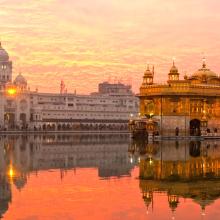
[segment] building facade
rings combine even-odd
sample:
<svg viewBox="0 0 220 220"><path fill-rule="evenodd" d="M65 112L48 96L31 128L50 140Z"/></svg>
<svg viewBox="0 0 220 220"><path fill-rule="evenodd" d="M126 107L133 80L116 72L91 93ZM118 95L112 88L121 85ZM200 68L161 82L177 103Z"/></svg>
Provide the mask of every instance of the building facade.
<svg viewBox="0 0 220 220"><path fill-rule="evenodd" d="M0 46L0 122L1 129L7 130L14 129L50 130L105 130L126 130L130 115L134 115L138 114L139 108L139 102L131 90L131 86L118 83L113 84L106 82L99 84L99 88L98 92L87 95L79 95L75 93L67 93L63 81L61 82L60 89L60 93L56 94L50 93L41 93L37 91L30 91L27 81L21 73L12 82L12 61L10 61L8 53Z"/></svg>
<svg viewBox="0 0 220 220"><path fill-rule="evenodd" d="M183 79L180 79L180 75L177 67L176 67L174 62L168 74L168 79L166 84L158 84L154 83L154 70L151 71L148 67L144 74L143 82L140 88L139 98L140 100L140 112L142 117L152 117L157 121L161 135L175 135L176 129L180 135L200 135L203 127L209 132L217 132L220 127L220 78L217 74L213 72L207 67L205 59L203 59L203 63L201 68L193 74L189 76L185 75Z"/></svg>

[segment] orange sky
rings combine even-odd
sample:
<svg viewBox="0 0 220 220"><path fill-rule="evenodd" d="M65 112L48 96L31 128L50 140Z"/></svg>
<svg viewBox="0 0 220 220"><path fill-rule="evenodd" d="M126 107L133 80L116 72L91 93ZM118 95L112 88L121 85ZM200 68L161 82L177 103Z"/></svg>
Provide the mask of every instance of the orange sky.
<svg viewBox="0 0 220 220"><path fill-rule="evenodd" d="M218 62L220 58L220 49L219 30L220 16L219 12L220 4L219 0L165 0L89 0L0 0L0 37L3 42L3 46L9 53L14 65L14 77L20 70L28 81L33 91L37 87L42 91L58 92L61 78L65 81L70 93L76 89L78 93L88 93L96 90L98 83L111 78L112 81L122 79L127 82L132 80L133 88L137 93L147 63L155 64L155 76L157 81L165 81L172 62L172 57L175 56L180 73L186 72L190 74L201 66L201 59L204 52L207 58L207 64L213 71L220 72L220 66Z"/></svg>

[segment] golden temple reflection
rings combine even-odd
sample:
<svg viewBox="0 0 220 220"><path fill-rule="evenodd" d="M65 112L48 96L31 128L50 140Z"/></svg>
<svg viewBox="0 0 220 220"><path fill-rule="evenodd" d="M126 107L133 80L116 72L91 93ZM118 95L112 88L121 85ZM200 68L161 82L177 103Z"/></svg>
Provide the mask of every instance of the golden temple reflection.
<svg viewBox="0 0 220 220"><path fill-rule="evenodd" d="M153 142L149 142L146 140L133 141L129 147L129 152L137 157L139 152L140 157L139 170L140 184L139 184L146 207L148 212L149 207L152 203L153 199L155 193L167 193L167 200L171 211L172 219L175 219L175 213L179 206L181 206L182 200L179 198L190 199L201 206L201 215L204 216L206 207L214 203L214 201L220 198L220 141L217 140L213 141L208 140L204 141L192 140L194 141L173 141Z"/></svg>

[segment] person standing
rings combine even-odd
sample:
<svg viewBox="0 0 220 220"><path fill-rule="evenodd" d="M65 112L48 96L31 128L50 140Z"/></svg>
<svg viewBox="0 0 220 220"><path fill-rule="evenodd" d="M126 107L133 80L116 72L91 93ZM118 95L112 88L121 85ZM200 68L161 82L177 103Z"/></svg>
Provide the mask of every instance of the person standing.
<svg viewBox="0 0 220 220"><path fill-rule="evenodd" d="M175 135L178 136L179 136L179 128L177 126L175 130Z"/></svg>

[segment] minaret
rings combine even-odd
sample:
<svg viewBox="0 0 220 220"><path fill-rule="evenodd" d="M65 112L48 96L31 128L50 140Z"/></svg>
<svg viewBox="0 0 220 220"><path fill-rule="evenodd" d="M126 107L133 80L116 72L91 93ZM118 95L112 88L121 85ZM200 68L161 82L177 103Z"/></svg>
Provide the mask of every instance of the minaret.
<svg viewBox="0 0 220 220"><path fill-rule="evenodd" d="M144 191L143 194L143 199L147 208L147 214L149 214L149 208L151 204L152 206L152 212L153 210L153 191Z"/></svg>
<svg viewBox="0 0 220 220"><path fill-rule="evenodd" d="M3 84L5 84L12 81L12 63L9 59L9 56L7 52L2 46L1 41L0 44L0 82Z"/></svg>
<svg viewBox="0 0 220 220"><path fill-rule="evenodd" d="M60 87L60 94L63 94L65 91L65 85L63 80L61 80Z"/></svg>
<svg viewBox="0 0 220 220"><path fill-rule="evenodd" d="M176 219L175 218L175 212L177 207L179 203L179 197L176 195L172 194L168 194L168 200L170 209L171 207L172 215L172 220Z"/></svg>

